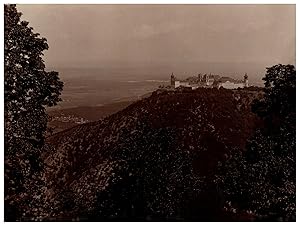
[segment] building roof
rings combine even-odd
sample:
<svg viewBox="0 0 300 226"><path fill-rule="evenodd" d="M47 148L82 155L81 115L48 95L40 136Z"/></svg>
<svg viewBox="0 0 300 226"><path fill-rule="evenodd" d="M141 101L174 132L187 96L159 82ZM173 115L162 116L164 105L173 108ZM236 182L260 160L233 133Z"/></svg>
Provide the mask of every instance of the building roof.
<svg viewBox="0 0 300 226"><path fill-rule="evenodd" d="M227 82L238 83L243 83L243 81L234 79L229 77L221 77L218 81L218 82L223 83Z"/></svg>

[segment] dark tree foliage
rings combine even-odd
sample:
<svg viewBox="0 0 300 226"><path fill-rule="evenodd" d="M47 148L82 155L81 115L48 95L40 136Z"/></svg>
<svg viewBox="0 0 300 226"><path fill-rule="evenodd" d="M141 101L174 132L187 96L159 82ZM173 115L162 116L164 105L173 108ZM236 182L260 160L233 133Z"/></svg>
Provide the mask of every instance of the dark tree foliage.
<svg viewBox="0 0 300 226"><path fill-rule="evenodd" d="M251 211L256 215L258 220L275 220L294 221L296 212L296 202L295 198L296 192L296 160L295 156L296 146L296 131L295 127L296 113L296 73L294 65L279 65L268 68L265 76L263 80L265 81L264 96L261 100L255 100L252 105L252 110L264 120L265 124L263 128L258 129L253 137L249 139L245 153L236 151L229 159L226 163L220 166L219 173L217 181L223 190L227 203L227 207L234 209Z"/></svg>
<svg viewBox="0 0 300 226"><path fill-rule="evenodd" d="M295 123L290 120L295 120L296 104L296 71L294 65L283 65L279 64L269 68L267 68L267 72L265 77L262 79L265 81L264 96L263 100L256 100L253 104L252 108L253 112L263 118L266 124L269 133L275 133L279 131L280 126L284 124L288 126L291 126L291 130L295 129ZM286 122L287 119L290 122Z"/></svg>
<svg viewBox="0 0 300 226"><path fill-rule="evenodd" d="M31 192L26 189L29 181L36 178L36 174L42 167L40 159L40 150L44 143L44 138L47 125L47 116L45 107L55 105L60 100L59 96L63 87L63 83L59 80L58 73L54 71L46 72L44 62L42 58L44 50L48 49L47 39L40 37L38 33L33 33L33 28L28 26L28 22L19 20L22 14L18 12L15 5L5 5L4 8L4 70L4 87L5 129L5 220L19 220L22 211L21 203Z"/></svg>
<svg viewBox="0 0 300 226"><path fill-rule="evenodd" d="M96 202L91 211L80 207L75 211L79 219L83 221L167 221L190 219L188 213L190 209L184 208L190 201L198 195L201 190L201 179L193 172L191 157L187 152L173 147L170 138L175 132L171 129L161 129L157 130L145 127L139 127L143 131L147 131L147 136L140 135L140 136L132 138L130 133L126 139L132 144L131 148L122 150L114 155L117 159L122 159L123 163L118 171L115 171L116 175L109 181L110 187L105 190L98 192ZM65 192L65 196L61 197L63 206L60 208L67 212L69 208L74 215L74 208L79 205L73 202L75 198L71 193Z"/></svg>

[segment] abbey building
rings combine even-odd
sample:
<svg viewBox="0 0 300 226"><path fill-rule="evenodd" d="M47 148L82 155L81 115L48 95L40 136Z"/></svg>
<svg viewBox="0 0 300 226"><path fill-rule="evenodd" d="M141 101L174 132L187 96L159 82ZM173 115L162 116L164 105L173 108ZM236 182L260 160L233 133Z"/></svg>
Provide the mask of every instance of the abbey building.
<svg viewBox="0 0 300 226"><path fill-rule="evenodd" d="M220 88L222 87L226 89L230 89L243 88L250 86L249 85L248 77L247 72L244 76L243 80L239 80L233 79L229 77L222 77L218 75L206 74L198 74L198 77L190 77L184 80L180 80L176 79L175 75L172 73L171 78L171 88L186 87L190 87L191 89L195 89L200 87L211 88Z"/></svg>

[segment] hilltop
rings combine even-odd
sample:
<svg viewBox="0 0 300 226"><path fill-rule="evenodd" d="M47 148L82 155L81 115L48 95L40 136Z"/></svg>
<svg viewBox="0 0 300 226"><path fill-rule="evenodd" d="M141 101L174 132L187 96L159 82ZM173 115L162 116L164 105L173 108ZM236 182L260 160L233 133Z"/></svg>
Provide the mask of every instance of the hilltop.
<svg viewBox="0 0 300 226"><path fill-rule="evenodd" d="M239 151L245 148L246 141L260 121L251 112L250 103L259 94L253 91L198 88L192 91L171 91L155 92L149 97L136 102L124 109L102 120L77 126L51 136L47 142L53 146L52 150L48 150L42 155L47 168L44 176L48 185L45 194L42 198L45 202L43 212L44 220L58 219L63 220L77 219L82 220L187 220L193 219L208 220L217 220L224 217L220 212L219 206L222 201L219 197L218 192L215 188L206 189L208 185L204 182L214 174L218 161L224 160L230 151Z"/></svg>

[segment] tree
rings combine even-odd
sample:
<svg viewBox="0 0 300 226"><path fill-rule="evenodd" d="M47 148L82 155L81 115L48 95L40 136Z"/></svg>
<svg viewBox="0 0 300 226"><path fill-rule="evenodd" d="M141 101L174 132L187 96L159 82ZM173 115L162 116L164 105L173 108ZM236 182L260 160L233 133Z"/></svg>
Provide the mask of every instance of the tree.
<svg viewBox="0 0 300 226"><path fill-rule="evenodd" d="M280 125L285 124L285 121L293 118L295 121L296 103L296 71L294 65L284 65L280 64L269 68L267 68L267 72L265 77L262 79L265 81L264 96L263 100L256 100L253 104L252 108L253 112L260 116L264 120L269 131L277 132ZM290 122L286 124L295 128L295 123ZM293 128L290 129L293 130Z"/></svg>
<svg viewBox="0 0 300 226"><path fill-rule="evenodd" d="M296 160L295 156L296 144L296 131L295 127L296 113L296 73L294 65L283 65L279 64L267 69L267 73L263 80L265 81L264 96L261 100L257 100L252 103L252 111L262 118L264 122L264 127L258 129L253 137L249 139L245 153L240 152L236 152L231 156L229 160L220 166L217 181L222 188L228 204L233 208L241 209L251 211L257 215L267 217L268 220L295 220L295 211L296 205L295 201L296 171Z"/></svg>
<svg viewBox="0 0 300 226"><path fill-rule="evenodd" d="M26 188L28 182L37 176L35 174L41 170L42 166L40 158L41 148L44 143L44 139L47 126L47 115L45 107L55 106L60 100L59 96L61 93L63 85L58 76L58 72L53 71L47 72L42 58L44 50L48 49L47 39L40 37L39 33L34 33L32 28L27 21L21 21L21 13L17 11L16 5L4 5L4 70L4 94L5 122L5 220L14 220L18 219L18 214L21 214L18 201L30 193Z"/></svg>

